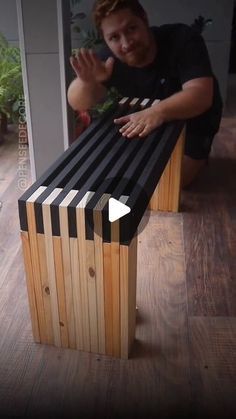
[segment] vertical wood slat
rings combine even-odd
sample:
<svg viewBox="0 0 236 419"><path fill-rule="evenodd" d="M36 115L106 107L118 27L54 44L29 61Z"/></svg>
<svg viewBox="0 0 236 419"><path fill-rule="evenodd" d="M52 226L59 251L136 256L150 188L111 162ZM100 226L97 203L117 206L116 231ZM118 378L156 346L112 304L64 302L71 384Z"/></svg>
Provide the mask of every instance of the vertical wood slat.
<svg viewBox="0 0 236 419"><path fill-rule="evenodd" d="M79 259L78 243L77 238L70 238L70 245L71 267L71 272L72 294L74 311L75 331L75 341L76 349L83 350L84 346L83 329L83 314L81 286L80 276Z"/></svg>
<svg viewBox="0 0 236 419"><path fill-rule="evenodd" d="M66 301L65 290L64 277L63 264L62 253L61 238L54 236L53 239L53 251L54 255L55 273L56 284L57 290L58 304L59 320L61 340L61 346L67 349L69 345L68 332Z"/></svg>
<svg viewBox="0 0 236 419"><path fill-rule="evenodd" d="M37 233L38 251L39 257L40 271L41 283L43 294L43 303L45 316L46 330L46 341L42 343L54 344L52 320L51 302L49 282L47 265L46 258L46 249L45 238L44 234Z"/></svg>
<svg viewBox="0 0 236 419"><path fill-rule="evenodd" d="M40 274L40 265L39 258L37 237L36 226L35 214L34 203L37 198L42 194L45 189L44 187L39 187L30 197L26 202L26 207L29 235L30 251L31 255L32 271L34 279L34 284L35 298L38 316L39 333L40 337L40 341L44 342L47 341L47 335L46 328L44 307L43 300L43 293Z"/></svg>
<svg viewBox="0 0 236 419"><path fill-rule="evenodd" d="M97 305L97 301L96 278L95 259L94 240L86 240L86 267L87 277L88 299L89 316L90 330L90 347L91 352L97 353L99 348L98 337L98 326Z"/></svg>
<svg viewBox="0 0 236 419"><path fill-rule="evenodd" d="M102 226L102 210L107 203L110 197L110 194L103 194L102 196L94 208L93 212L94 230L95 267L96 273L96 281L97 303L97 310L98 332L98 346L99 353L104 354L106 353L106 347L105 340L106 342L105 329L105 301L104 278L104 256L103 249Z"/></svg>
<svg viewBox="0 0 236 419"><path fill-rule="evenodd" d="M77 319L77 327L75 324L76 320L75 319L77 313L74 312L74 298L78 299L78 292L79 294L79 299L77 309L78 312L81 303L80 290L78 291L77 281L78 271L78 250L76 245L77 252L74 253L73 250L75 246L73 244L71 249L69 233L68 216L68 206L72 200L78 192L77 190L71 190L65 198L59 205L59 214L60 230L62 249L62 255L64 276L65 292L68 332L69 348L80 348L82 341L82 331L80 331L80 320ZM76 264L77 268L74 272L74 276L72 273L72 267ZM71 258L71 250L74 256L75 257ZM77 330L77 340L76 337L76 328ZM72 288L74 283L74 289Z"/></svg>
<svg viewBox="0 0 236 419"><path fill-rule="evenodd" d="M121 358L127 359L131 348L131 345L135 335L136 309L136 276L137 254L137 236L135 236L129 246L120 245L120 302L121 324L121 349L120 354Z"/></svg>
<svg viewBox="0 0 236 419"><path fill-rule="evenodd" d="M111 270L111 243L103 243L103 263L104 285L104 301L105 323L105 346L106 354L111 355L113 354L113 314L112 293Z"/></svg>
<svg viewBox="0 0 236 419"><path fill-rule="evenodd" d="M135 336L136 316L136 301L137 279L137 235L132 240L132 241L129 247L128 266L128 280L129 298L128 302L129 306L129 310L128 312L130 329L129 336L129 352Z"/></svg>
<svg viewBox="0 0 236 419"><path fill-rule="evenodd" d="M179 137L175 148L171 156L170 177L170 181L169 202L169 206L171 209L171 211L177 212L179 208L180 197L181 185L182 163L184 150L185 140L185 127L181 133Z"/></svg>
<svg viewBox="0 0 236 419"><path fill-rule="evenodd" d="M46 255L47 265L49 277L49 284L51 300L52 314L53 331L54 337L54 344L57 346L61 346L61 340L59 311L57 291L56 274L55 270L54 253L53 246L52 227L51 218L50 205L53 201L59 194L62 190L60 188L56 188L47 198L43 203L42 206L44 229L46 248Z"/></svg>
<svg viewBox="0 0 236 419"><path fill-rule="evenodd" d="M40 336L38 316L36 302L36 298L34 284L34 278L32 266L31 255L30 245L29 240L29 236L28 232L21 231L21 237L23 253L24 263L26 275L26 281L28 296L30 311L31 320L33 336L35 342L40 342Z"/></svg>
<svg viewBox="0 0 236 419"><path fill-rule="evenodd" d="M161 186L162 186L162 206L163 211L167 211L170 210L171 207L169 207L169 195L171 192L171 187L170 189L171 184L171 180L170 178L171 173L172 159L170 159L165 169L165 180Z"/></svg>
<svg viewBox="0 0 236 419"><path fill-rule="evenodd" d="M174 149L168 162L149 203L149 209L155 211L170 211L177 212L179 208L179 204L181 187L181 168L183 155L185 135L185 130L182 130Z"/></svg>
<svg viewBox="0 0 236 419"><path fill-rule="evenodd" d="M93 327L93 323L91 323L89 312L89 302L87 269L87 259L86 254L87 250L86 245L85 222L85 208L86 204L91 197L93 193L87 192L83 198L79 203L76 208L77 235L78 244L79 260L79 267L81 290L82 313L83 335L83 346L84 350L90 352L91 347L90 332L91 334L90 328Z"/></svg>
<svg viewBox="0 0 236 419"><path fill-rule="evenodd" d="M87 283L86 259L86 248L84 226L84 214L81 210L77 210L77 215L76 213L77 218L78 240L79 267L79 276L81 288L81 298L82 312L83 346L83 350L90 352L90 335L89 312L88 294Z"/></svg>
<svg viewBox="0 0 236 419"><path fill-rule="evenodd" d="M120 255L119 232L119 220L116 221L111 224L111 245L110 243L111 251L111 278L110 278L112 290L112 330L113 334L112 339L113 343L112 355L116 357L120 357Z"/></svg>

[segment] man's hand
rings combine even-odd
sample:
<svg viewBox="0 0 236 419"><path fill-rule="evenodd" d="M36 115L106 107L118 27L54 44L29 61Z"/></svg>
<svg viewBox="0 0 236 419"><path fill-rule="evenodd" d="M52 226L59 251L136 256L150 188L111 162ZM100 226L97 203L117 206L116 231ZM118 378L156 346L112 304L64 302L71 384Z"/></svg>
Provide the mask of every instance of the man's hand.
<svg viewBox="0 0 236 419"><path fill-rule="evenodd" d="M119 130L123 136L130 138L137 136L141 137L145 137L150 133L156 128L162 125L165 121L161 111L157 103L149 108L114 120L115 124L124 124Z"/></svg>
<svg viewBox="0 0 236 419"><path fill-rule="evenodd" d="M196 117L209 109L212 103L213 93L213 81L212 77L202 77L204 78L193 79L183 84L182 90L172 95L147 109L114 120L115 123L120 124L124 124L120 130L123 136L130 138L136 136L144 137L150 133L153 130L161 125L165 122L176 120L185 120Z"/></svg>
<svg viewBox="0 0 236 419"><path fill-rule="evenodd" d="M76 74L83 82L87 83L94 82L101 83L109 79L112 73L113 69L114 61L114 57L109 57L104 63L100 60L92 49L88 50L82 47L75 56L70 57L70 62Z"/></svg>

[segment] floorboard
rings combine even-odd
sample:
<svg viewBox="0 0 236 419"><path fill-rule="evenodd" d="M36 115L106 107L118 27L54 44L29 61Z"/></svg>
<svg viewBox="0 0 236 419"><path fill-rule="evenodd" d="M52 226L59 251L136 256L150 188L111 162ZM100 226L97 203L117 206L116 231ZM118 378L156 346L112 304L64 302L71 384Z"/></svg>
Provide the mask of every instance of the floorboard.
<svg viewBox="0 0 236 419"><path fill-rule="evenodd" d="M222 418L236 417L236 406L235 402L236 388L236 318L216 317L191 317L189 321L189 326L191 347L191 376L193 405L194 409L199 417L203 416L207 417Z"/></svg>

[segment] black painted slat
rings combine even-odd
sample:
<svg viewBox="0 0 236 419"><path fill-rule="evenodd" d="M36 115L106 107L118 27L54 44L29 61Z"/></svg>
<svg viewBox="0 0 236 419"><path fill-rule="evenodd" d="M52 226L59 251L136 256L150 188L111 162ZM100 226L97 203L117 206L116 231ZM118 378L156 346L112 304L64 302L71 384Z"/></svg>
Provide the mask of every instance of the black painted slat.
<svg viewBox="0 0 236 419"><path fill-rule="evenodd" d="M184 125L184 121L176 121L178 122L169 123L166 127L165 131L156 149L151 156L148 162L148 165L145 165L142 172L137 180L137 184L131 192L128 200L126 204L131 208L131 214L132 214L130 222L130 240L137 229L140 222L149 202L159 180L175 146ZM126 216L120 221L120 242L127 245L131 242L127 239L126 228L127 230L128 217Z"/></svg>
<svg viewBox="0 0 236 419"><path fill-rule="evenodd" d="M119 200L121 195L129 195L131 191L127 191L127 188L130 182L132 183L131 188L136 180L137 176L142 167L146 162L148 158L153 152L159 141L161 137L164 127L160 127L160 128L156 130L144 139L139 139L137 140L141 145L135 157L128 166L124 167L123 176L119 183L115 185L114 189L111 193L113 198ZM110 223L107 217L104 214L103 218L104 222L103 227L103 238L104 242L109 242L110 234ZM108 210L106 206L103 210L106 214ZM133 215L129 215L129 217L133 217ZM135 141L134 139L128 141Z"/></svg>

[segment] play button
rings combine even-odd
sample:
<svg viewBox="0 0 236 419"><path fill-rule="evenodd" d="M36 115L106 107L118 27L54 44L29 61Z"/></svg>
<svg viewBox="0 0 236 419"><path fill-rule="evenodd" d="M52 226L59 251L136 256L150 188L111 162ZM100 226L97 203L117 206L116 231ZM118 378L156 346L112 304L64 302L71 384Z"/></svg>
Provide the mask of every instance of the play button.
<svg viewBox="0 0 236 419"><path fill-rule="evenodd" d="M102 239L104 243L111 243L111 234L113 227L118 227L113 224L118 220L119 228L119 239L121 244L127 244L131 241L135 234L140 233L145 227L149 219L150 211L144 211L147 206L148 202L145 190L138 185L136 180L132 180L122 177L108 178L99 185L95 191L91 191L85 206L85 214L86 236L86 240L94 240L94 233ZM138 198L134 206L132 199L132 192L135 188ZM77 221L72 221L73 228ZM139 224L137 229L137 220L139 220ZM140 219L140 212L142 218ZM117 190L119 185L119 191Z"/></svg>
<svg viewBox="0 0 236 419"><path fill-rule="evenodd" d="M121 218L127 214L130 213L131 209L126 205L125 204L128 198L127 196L121 196L120 201L116 200L117 199L111 198L109 200L108 213L108 217L110 222L113 222Z"/></svg>

